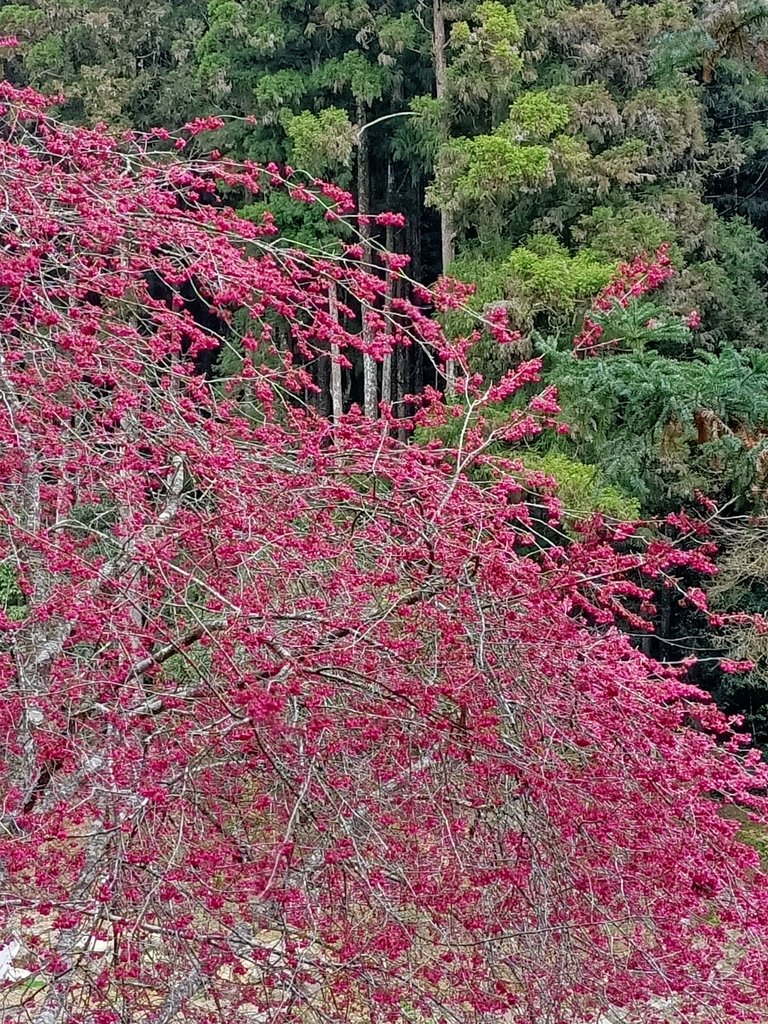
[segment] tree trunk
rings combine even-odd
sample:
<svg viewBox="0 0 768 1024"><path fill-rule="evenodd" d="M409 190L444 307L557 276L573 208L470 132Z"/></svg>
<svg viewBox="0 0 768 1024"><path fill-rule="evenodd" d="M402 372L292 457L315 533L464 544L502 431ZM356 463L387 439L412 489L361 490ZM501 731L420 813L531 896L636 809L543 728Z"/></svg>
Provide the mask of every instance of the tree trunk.
<svg viewBox="0 0 768 1024"><path fill-rule="evenodd" d="M392 400L392 385L393 353L384 357L382 368L382 376L381 395L382 401L391 404ZM387 286L385 302L385 315L388 322L390 321L394 286L395 284L391 270L387 268L386 277ZM390 157L387 166L387 189L386 208L391 211L393 204L393 187L394 175L393 164ZM395 247L395 233L394 226L390 224L386 229L386 239L385 244L388 252L393 252Z"/></svg>
<svg viewBox="0 0 768 1024"><path fill-rule="evenodd" d="M338 424L342 415L343 407L342 382L342 374L340 362L340 349L338 343L332 339L330 347L330 385L332 416L334 424ZM338 324L338 303L336 285L333 281L329 288L329 312L334 322Z"/></svg>
<svg viewBox="0 0 768 1024"><path fill-rule="evenodd" d="M672 616L673 612L671 587L662 585L661 592L660 626L658 634L658 652L657 657L662 661L668 660L669 656L668 642L672 633Z"/></svg>
<svg viewBox="0 0 768 1024"><path fill-rule="evenodd" d="M424 283L424 275L422 253L422 203L424 188L424 182L423 178L419 181L418 193L413 211L408 221L406 228L406 250L411 256L410 272L413 279L420 283Z"/></svg>
<svg viewBox="0 0 768 1024"><path fill-rule="evenodd" d="M447 94L446 21L442 0L433 0L433 46L436 94L436 99L445 105ZM455 253L455 228L449 210L441 209L441 268L443 274L447 274L449 267L453 261ZM446 363L445 373L446 385L446 395L451 399L455 394L455 363L450 358ZM449 138L449 117L444 105L442 112L442 133L445 140Z"/></svg>
<svg viewBox="0 0 768 1024"><path fill-rule="evenodd" d="M331 374L331 358L329 354L323 353L319 353L317 361L317 368L316 377L319 391L315 397L315 403L321 416L329 419L331 412L330 380Z"/></svg>
<svg viewBox="0 0 768 1024"><path fill-rule="evenodd" d="M397 374L396 388L399 413L399 418L403 419L407 412L405 408L404 397L409 391L410 365L409 367L411 349L402 346L398 349L396 362ZM398 427L398 439L403 442L407 440L407 429L403 427ZM416 346L416 358L418 358L422 348Z"/></svg>
<svg viewBox="0 0 768 1024"><path fill-rule="evenodd" d="M365 106L362 101L358 101L358 124L361 131L358 144L357 182L358 188L358 210L363 222L360 227L363 243L363 260L368 268L372 263L372 251L370 241L370 226L364 221L371 213L370 192L370 154L368 137L364 129L366 118ZM377 365L372 356L364 351L363 357L364 391L364 414L371 419L376 419L378 407L377 382ZM366 310L364 306L361 310L363 340L366 345L370 340L370 329L366 323Z"/></svg>
<svg viewBox="0 0 768 1024"><path fill-rule="evenodd" d="M392 355L389 354L384 357L382 368L381 400L389 405L392 400Z"/></svg>

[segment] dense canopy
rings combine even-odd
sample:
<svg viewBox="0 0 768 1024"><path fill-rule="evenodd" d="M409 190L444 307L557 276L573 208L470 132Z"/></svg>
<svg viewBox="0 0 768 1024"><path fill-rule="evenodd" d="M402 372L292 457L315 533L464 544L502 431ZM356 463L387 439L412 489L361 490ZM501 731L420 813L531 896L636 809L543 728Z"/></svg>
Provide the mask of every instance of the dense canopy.
<svg viewBox="0 0 768 1024"><path fill-rule="evenodd" d="M767 772L707 696L632 647L619 625L640 623L650 595L637 580L682 567L707 569L708 545L677 548L651 536L622 551L635 529L594 522L556 544L560 508L548 479L493 451L553 428L558 405L547 390L487 426L470 420L458 446L404 444L389 430L387 405L375 422L355 410L331 422L303 402L306 379L286 339L335 364L361 345L379 360L394 346L423 345L429 359L456 361L458 402L448 408L434 388L423 395L415 418L425 430L521 394L540 374L540 360L523 362L493 386L463 372L463 345L451 348L415 306L386 299L381 281L354 262L307 254L281 241L269 216L258 226L217 203L215 187L258 195L263 183L343 214L346 195L319 183L306 192L267 168L180 161L141 137L115 141L101 130L70 129L50 118L39 95L3 86L0 142L2 355L0 366L0 545L7 590L0 661L3 802L0 889L15 965L2 981L3 1020L82 1023L283 1020L591 1021L615 1008L629 1021L756 1021L765 1006L768 900L757 854L740 839L738 816L764 821ZM213 380L200 373L199 357L236 337L242 342L237 370ZM358 303L380 306L379 329L364 336L344 326ZM216 124L194 121L177 138L196 138ZM502 345L514 338L496 316L488 326Z"/></svg>

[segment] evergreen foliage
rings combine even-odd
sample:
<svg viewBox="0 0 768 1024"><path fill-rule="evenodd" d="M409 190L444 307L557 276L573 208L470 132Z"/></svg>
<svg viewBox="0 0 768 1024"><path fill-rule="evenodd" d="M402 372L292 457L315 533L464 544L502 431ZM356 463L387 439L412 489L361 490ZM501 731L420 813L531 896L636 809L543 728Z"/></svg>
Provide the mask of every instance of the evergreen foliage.
<svg viewBox="0 0 768 1024"><path fill-rule="evenodd" d="M611 330L631 351L597 359L574 359L570 353L550 351L547 377L557 382L564 418L572 426L567 442L559 441L577 457L599 465L608 481L641 502L647 512L662 513L679 508L699 490L725 501L736 498L745 503L756 480L766 449L754 435L768 420L768 355L760 350L726 348L719 354L698 351L688 360L660 354L658 348L683 348L688 330L678 323L661 320L649 328L642 323L655 308L638 301L620 316L611 317Z"/></svg>

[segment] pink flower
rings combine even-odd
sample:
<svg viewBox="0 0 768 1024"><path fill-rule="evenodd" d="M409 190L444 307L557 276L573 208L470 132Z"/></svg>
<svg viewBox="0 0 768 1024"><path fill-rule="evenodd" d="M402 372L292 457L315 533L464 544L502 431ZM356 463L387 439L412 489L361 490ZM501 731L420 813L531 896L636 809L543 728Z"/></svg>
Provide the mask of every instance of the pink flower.
<svg viewBox="0 0 768 1024"><path fill-rule="evenodd" d="M390 226L398 228L405 227L406 223L405 217L402 213L394 212L383 212L375 216L375 222L381 226Z"/></svg>
<svg viewBox="0 0 768 1024"><path fill-rule="evenodd" d="M688 315L685 321L687 327L692 330L696 330L701 326L702 320L700 315L697 310L692 310Z"/></svg>
<svg viewBox="0 0 768 1024"><path fill-rule="evenodd" d="M749 660L735 661L728 659L720 659L720 667L722 671L728 674L736 674L748 672L755 668L755 663Z"/></svg>
<svg viewBox="0 0 768 1024"><path fill-rule="evenodd" d="M196 119L185 124L182 130L186 132L192 137L194 137L205 132L217 130L223 127L225 122L221 117L211 116Z"/></svg>

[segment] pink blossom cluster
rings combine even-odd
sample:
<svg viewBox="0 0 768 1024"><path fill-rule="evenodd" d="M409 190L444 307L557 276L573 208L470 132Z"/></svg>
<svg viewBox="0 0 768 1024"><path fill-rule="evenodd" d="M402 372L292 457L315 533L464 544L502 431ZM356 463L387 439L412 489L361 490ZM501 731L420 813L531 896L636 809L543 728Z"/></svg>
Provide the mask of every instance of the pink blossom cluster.
<svg viewBox="0 0 768 1024"><path fill-rule="evenodd" d="M215 131L224 127L225 121L220 117L212 116L200 117L188 122L183 126L182 131L191 137L195 137L203 133Z"/></svg>
<svg viewBox="0 0 768 1024"><path fill-rule="evenodd" d="M669 253L669 246L665 242L656 252L653 258L642 256L636 258L630 263L622 264L613 280L598 294L592 305L592 312L602 314L610 312L617 305L621 308L627 308L631 301L657 289L675 273ZM588 355L596 354L602 348L601 341L604 334L604 327L587 313L582 329L574 339L574 347L578 352Z"/></svg>
<svg viewBox="0 0 768 1024"><path fill-rule="evenodd" d="M522 336L519 331L510 329L509 324L509 317L507 311L502 307L497 306L487 311L485 315L486 326L492 338L499 344L505 345L517 343L521 340Z"/></svg>

